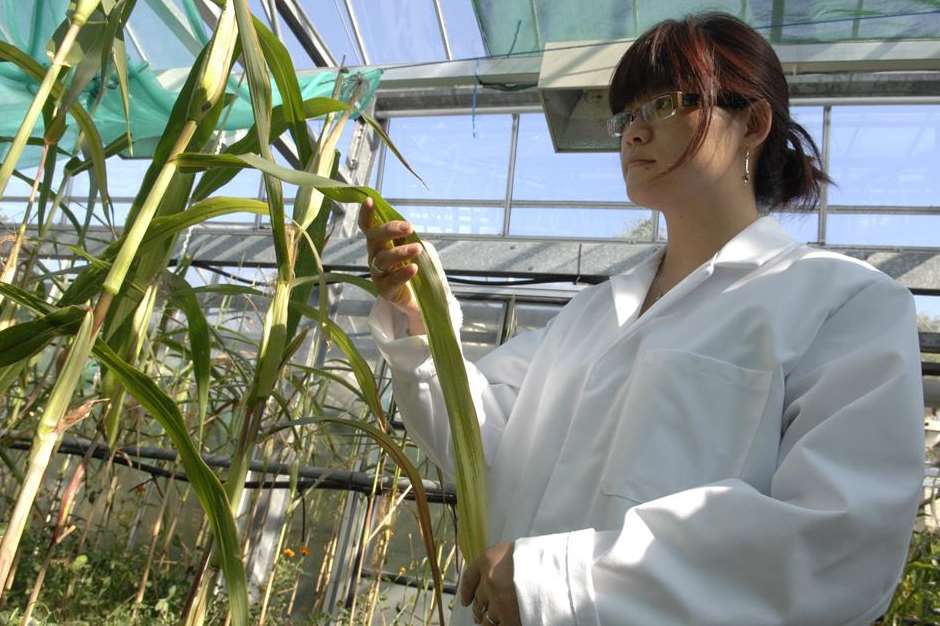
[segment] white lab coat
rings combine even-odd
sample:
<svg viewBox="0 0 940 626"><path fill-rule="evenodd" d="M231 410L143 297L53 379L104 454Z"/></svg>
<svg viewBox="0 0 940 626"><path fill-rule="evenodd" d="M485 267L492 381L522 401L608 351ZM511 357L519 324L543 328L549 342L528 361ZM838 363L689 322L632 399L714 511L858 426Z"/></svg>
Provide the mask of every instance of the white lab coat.
<svg viewBox="0 0 940 626"><path fill-rule="evenodd" d="M489 465L489 542L514 541L515 581L523 625L788 625L869 624L887 608L905 562L922 481L924 409L914 300L906 288L865 262L795 242L771 215L750 224L637 319L662 253L662 247L628 271L578 293L543 330L521 334L467 367ZM401 315L380 299L369 316L373 336L391 367L395 396L410 434L447 473L451 469L449 424L425 336L407 337ZM472 624L472 615L457 602L451 624ZM451 299L452 314L460 324L459 305Z"/></svg>

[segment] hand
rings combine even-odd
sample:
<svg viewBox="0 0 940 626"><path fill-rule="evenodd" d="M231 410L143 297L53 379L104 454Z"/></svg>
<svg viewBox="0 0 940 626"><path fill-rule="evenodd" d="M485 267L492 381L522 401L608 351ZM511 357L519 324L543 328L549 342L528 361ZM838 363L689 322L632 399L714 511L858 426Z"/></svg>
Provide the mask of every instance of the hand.
<svg viewBox="0 0 940 626"><path fill-rule="evenodd" d="M522 626L513 579L513 542L503 542L489 548L469 566L463 575L460 590L461 603L466 606L473 602L474 622L486 626Z"/></svg>
<svg viewBox="0 0 940 626"><path fill-rule="evenodd" d="M413 232L412 226L406 221L391 221L383 225L376 225L374 218L374 210L372 198L367 198L360 208L358 222L360 229L366 236L369 265L372 280L381 296L409 318L409 333L414 334L426 333L418 305L405 284L418 272L417 265L411 261L424 251L421 244L415 243L395 245L394 240L406 237Z"/></svg>

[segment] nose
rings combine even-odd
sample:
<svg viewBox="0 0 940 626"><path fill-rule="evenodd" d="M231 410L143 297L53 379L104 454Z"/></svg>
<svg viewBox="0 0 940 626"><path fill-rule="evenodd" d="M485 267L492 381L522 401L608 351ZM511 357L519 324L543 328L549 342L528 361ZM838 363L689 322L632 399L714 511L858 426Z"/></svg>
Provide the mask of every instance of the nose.
<svg viewBox="0 0 940 626"><path fill-rule="evenodd" d="M640 145L649 141L650 130L647 124L639 120L634 120L631 124L624 129L622 136L622 142L626 145Z"/></svg>

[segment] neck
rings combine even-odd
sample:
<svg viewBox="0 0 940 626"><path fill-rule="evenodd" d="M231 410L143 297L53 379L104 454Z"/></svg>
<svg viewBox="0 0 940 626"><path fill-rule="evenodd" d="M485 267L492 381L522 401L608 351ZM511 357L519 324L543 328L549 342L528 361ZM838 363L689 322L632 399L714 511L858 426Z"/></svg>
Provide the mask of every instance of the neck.
<svg viewBox="0 0 940 626"><path fill-rule="evenodd" d="M687 205L685 209L663 209L667 227L668 237L665 254L660 267L660 273L667 284L672 285L676 283L717 253L724 245L759 217L755 202L752 197L738 203L709 203L711 207ZM715 211L714 206L724 206L729 208Z"/></svg>

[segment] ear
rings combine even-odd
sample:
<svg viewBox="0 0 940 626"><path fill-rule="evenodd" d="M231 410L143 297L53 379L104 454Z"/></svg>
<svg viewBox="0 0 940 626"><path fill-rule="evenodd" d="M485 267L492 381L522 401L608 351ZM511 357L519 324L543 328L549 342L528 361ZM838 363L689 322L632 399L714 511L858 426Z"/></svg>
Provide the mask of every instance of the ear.
<svg viewBox="0 0 940 626"><path fill-rule="evenodd" d="M771 129L773 117L771 107L768 101L764 99L758 99L750 104L747 110L748 116L746 131L744 141L755 149L762 145L768 136Z"/></svg>

